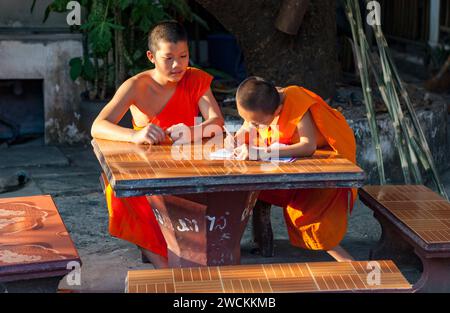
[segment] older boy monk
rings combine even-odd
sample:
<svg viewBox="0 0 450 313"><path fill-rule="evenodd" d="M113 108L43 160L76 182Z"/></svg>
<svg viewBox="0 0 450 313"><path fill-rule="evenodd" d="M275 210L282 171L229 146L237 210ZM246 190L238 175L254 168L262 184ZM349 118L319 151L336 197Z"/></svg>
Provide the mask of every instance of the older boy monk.
<svg viewBox="0 0 450 313"><path fill-rule="evenodd" d="M342 114L332 108L316 94L304 88L297 86L289 86L283 89L277 88L269 82L259 77L250 77L239 85L236 96L238 112L245 122L234 138L226 139L225 144L229 146L236 141L244 144L235 149L235 153L239 159L249 159L251 145L260 145L267 147L265 153L282 157L295 157L310 156L318 149L323 149L335 151L354 163L356 162L356 147L354 135ZM338 261L349 261L353 258L343 249L338 245L346 233L347 221L347 213L351 211L356 194L356 189L344 188L321 189L271 190L261 192L257 206L264 208L272 204L284 207L284 215L291 243L296 246L306 249L317 250L325 250ZM274 148L268 147L275 142L285 144ZM256 136L247 135L252 132L256 132ZM249 142L249 137L257 140Z"/></svg>
<svg viewBox="0 0 450 313"><path fill-rule="evenodd" d="M159 144L169 139L176 144L186 143L186 133L191 134L190 140L197 140L203 129L209 125L223 126L223 118L210 88L212 76L198 69L188 67L189 55L186 30L177 22L167 21L157 25L149 32L147 58L155 65L154 69L145 71L129 79L122 84L112 99L102 110L92 125L91 133L94 138L132 142L136 144ZM144 257L148 259L158 268L167 267L167 247L150 205L145 197L116 198L109 184L106 190L106 196L109 214L109 230L111 235L134 243L141 248ZM134 129L123 128L117 124L129 108L132 114ZM200 111L204 119L203 123L194 126L194 120Z"/></svg>

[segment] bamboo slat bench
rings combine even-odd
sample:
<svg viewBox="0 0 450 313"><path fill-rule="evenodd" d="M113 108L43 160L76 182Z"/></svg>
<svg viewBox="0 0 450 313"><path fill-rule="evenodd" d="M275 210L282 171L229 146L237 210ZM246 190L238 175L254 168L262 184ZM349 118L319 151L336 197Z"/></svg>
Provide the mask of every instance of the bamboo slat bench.
<svg viewBox="0 0 450 313"><path fill-rule="evenodd" d="M361 201L374 211L374 215L380 222L382 229L382 235L377 247L372 249L371 258L387 257L394 260L402 254L412 251L421 259L423 270L420 280L413 286L416 291L431 292L450 292L450 203L433 191L422 185L393 185L389 186L365 186L358 191Z"/></svg>
<svg viewBox="0 0 450 313"><path fill-rule="evenodd" d="M315 292L411 292L411 286L392 261L355 262L321 262L243 265L214 266L207 267L137 270L129 271L126 280L126 286L125 291L129 293L260 293ZM375 275L374 270L378 271Z"/></svg>
<svg viewBox="0 0 450 313"><path fill-rule="evenodd" d="M56 292L60 279L81 264L81 260L53 201L50 195L37 196L0 199L0 286L3 292Z"/></svg>

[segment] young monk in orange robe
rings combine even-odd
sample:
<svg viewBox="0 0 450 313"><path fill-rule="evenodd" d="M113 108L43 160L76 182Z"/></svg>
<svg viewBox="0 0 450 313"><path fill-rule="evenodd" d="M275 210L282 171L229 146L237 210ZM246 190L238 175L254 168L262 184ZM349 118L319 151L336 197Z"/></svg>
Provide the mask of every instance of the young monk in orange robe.
<svg viewBox="0 0 450 313"><path fill-rule="evenodd" d="M94 138L132 142L138 144L158 144L167 142L169 137L173 144L181 144L200 139L195 137L203 134L203 129L209 125L223 126L223 118L210 88L212 76L198 69L188 67L189 57L186 32L181 25L175 22L164 22L155 26L150 32L148 38L149 50L147 54L148 59L155 65L154 69L143 72L129 79L122 84L112 99L104 108L94 122L91 133ZM150 205L145 197L116 198L111 187L107 183L106 196L109 214L109 230L111 235L131 242L139 246L144 256L150 260L156 268L167 267L167 246ZM128 109L132 112L134 129L123 128L117 125ZM205 121L194 126L194 120L200 111ZM190 138L179 134L191 134Z"/></svg>
<svg viewBox="0 0 450 313"><path fill-rule="evenodd" d="M297 86L290 86L283 89L278 89L269 82L261 78L251 76L239 85L236 97L238 112L245 122L234 138L226 139L226 145L231 142L247 140L245 144L235 149L239 159L245 159L249 157L248 134L253 130L257 132L256 143L252 141L251 145L262 145L268 147L265 152L271 153L283 157L295 157L310 156L318 149L330 150L343 156L354 163L356 162L356 146L353 132L340 112L331 108L328 104L317 95L307 89ZM349 261L353 258L338 245L346 233L347 223L347 215L352 208L357 193L356 189L343 188L317 189L269 190L260 192L259 201L283 207L285 219L291 243L296 246L306 249L317 250L325 250L338 261ZM271 149L270 145L275 141L287 145ZM244 134L247 134L247 139L242 139Z"/></svg>

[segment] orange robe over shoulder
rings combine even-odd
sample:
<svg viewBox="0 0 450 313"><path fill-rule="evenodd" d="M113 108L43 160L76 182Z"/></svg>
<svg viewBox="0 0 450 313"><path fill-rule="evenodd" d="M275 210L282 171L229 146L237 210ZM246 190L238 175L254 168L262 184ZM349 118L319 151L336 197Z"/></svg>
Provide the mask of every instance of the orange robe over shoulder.
<svg viewBox="0 0 450 313"><path fill-rule="evenodd" d="M106 198L109 216L109 231L112 236L131 242L154 253L167 257L167 247L166 243L148 200L144 196L121 198L115 197L113 190L108 182L106 189ZM188 68L182 79L178 83L175 92L159 114L153 118L152 123L158 125L164 130L171 126L182 122L188 126L193 126L195 117L199 114L198 102L210 86L213 77L206 73L198 69L192 68Z"/></svg>
<svg viewBox="0 0 450 313"><path fill-rule="evenodd" d="M346 233L348 216L353 206L358 191L354 188L311 188L309 189L281 190L267 190L260 193L259 199L284 208L284 215L291 243L295 246L312 250L328 250L338 245ZM320 97L314 93L304 88L296 86L290 86L285 89L285 98L283 106L274 130L260 132L260 139L267 141L268 137L278 138L280 143L291 144L297 129L297 125L305 113L309 110L316 126L326 140L329 146L335 153L343 156L352 162L356 164L356 144L353 132L340 112L332 108Z"/></svg>

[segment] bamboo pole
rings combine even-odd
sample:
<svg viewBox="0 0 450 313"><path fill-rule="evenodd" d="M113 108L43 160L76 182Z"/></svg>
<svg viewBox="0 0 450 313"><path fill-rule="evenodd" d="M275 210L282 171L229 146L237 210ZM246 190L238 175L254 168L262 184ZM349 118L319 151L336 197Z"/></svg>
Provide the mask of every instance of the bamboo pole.
<svg viewBox="0 0 450 313"><path fill-rule="evenodd" d="M430 173L440 193L448 200L445 189L440 180L427 142L410 99L398 73L380 25L372 25L377 43L380 66L381 70L375 66L363 28L358 1L354 0L345 0L347 15L352 31L358 65L361 75L363 89L372 137L377 136L375 115L373 113L373 105L368 70L370 65L382 98L385 103L394 127L394 138L398 151L406 184L411 183L411 172L415 183L422 184L423 180L418 161L426 171ZM406 111L409 115L411 123L408 122L401 106L399 92L406 105ZM380 142L376 138L372 138L373 142ZM375 122L375 131L371 131Z"/></svg>
<svg viewBox="0 0 450 313"><path fill-rule="evenodd" d="M360 37L357 34L356 28L357 28L352 9L350 1L346 0L346 11L348 19L350 23L353 38L354 50L356 55L357 67L360 73L361 80L366 109L366 113L371 134L372 143L375 149L376 154L377 166L381 186L382 185L386 184L385 174L382 154L377 125L371 90L369 82L369 74L367 68L366 55L360 41Z"/></svg>

